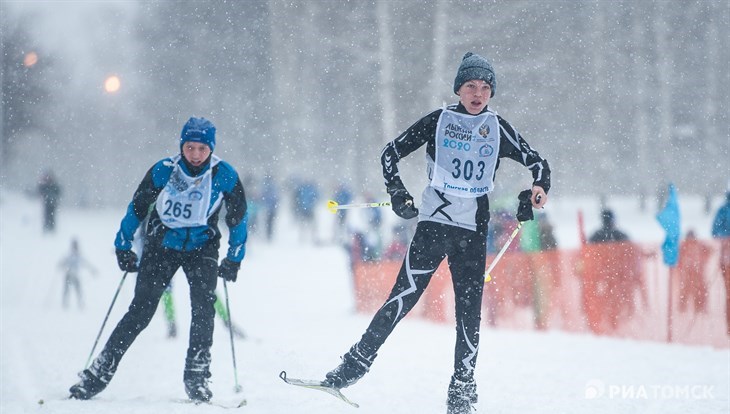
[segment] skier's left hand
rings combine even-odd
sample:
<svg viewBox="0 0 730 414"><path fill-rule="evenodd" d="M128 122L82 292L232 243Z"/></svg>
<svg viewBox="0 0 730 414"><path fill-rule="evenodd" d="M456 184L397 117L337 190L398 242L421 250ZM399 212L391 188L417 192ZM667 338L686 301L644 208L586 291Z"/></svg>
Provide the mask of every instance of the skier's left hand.
<svg viewBox="0 0 730 414"><path fill-rule="evenodd" d="M237 274L240 268L240 262L236 262L232 261L227 258L224 258L221 263L218 269L218 276L229 282L235 282L237 279Z"/></svg>
<svg viewBox="0 0 730 414"><path fill-rule="evenodd" d="M538 209L543 208L547 202L547 195L543 188L539 186L532 186L532 193L531 200L533 208Z"/></svg>
<svg viewBox="0 0 730 414"><path fill-rule="evenodd" d="M411 219L417 217L419 212L418 208L415 207L413 198L404 187L396 190L391 193L391 208L398 216L404 219Z"/></svg>

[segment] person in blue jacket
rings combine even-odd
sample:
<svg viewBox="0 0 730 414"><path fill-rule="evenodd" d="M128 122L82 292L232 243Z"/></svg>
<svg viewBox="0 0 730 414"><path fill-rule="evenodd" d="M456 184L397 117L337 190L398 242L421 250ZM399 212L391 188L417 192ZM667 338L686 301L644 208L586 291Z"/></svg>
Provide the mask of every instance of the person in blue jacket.
<svg viewBox="0 0 730 414"><path fill-rule="evenodd" d="M163 293L178 269L182 267L189 285L192 318L183 378L186 394L193 401L209 401L213 395L208 387L211 359L210 350L213 338L217 276L234 283L244 255L247 236L247 204L243 186L235 169L214 154L216 128L208 119L191 117L183 127L180 140L180 154L160 160L147 173L135 192L115 239L116 256L120 269L125 272L138 272L134 296L128 310L111 334L104 348L95 358L89 368L80 373L81 380L70 388L71 398L85 400L94 396L106 388L114 375L121 359L141 331L148 325L154 314ZM226 205L225 223L229 228L229 244L226 256L219 265L220 232L217 226L219 212L224 201ZM150 216L145 231L145 241L141 261L132 249L133 235L149 212Z"/></svg>
<svg viewBox="0 0 730 414"><path fill-rule="evenodd" d="M713 221L711 233L713 237L719 240L720 244L720 268L725 285L726 301L726 325L728 337L730 335L730 185L729 185L724 204L720 207L715 216Z"/></svg>

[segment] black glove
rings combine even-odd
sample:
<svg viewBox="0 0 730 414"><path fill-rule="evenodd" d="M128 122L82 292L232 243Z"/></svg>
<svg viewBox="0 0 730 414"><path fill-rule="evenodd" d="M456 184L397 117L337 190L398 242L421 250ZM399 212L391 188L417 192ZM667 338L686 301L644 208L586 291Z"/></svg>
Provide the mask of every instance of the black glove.
<svg viewBox="0 0 730 414"><path fill-rule="evenodd" d="M390 192L391 198L391 206L393 211L399 216L404 219L411 219L417 216L419 212L417 208L415 207L413 198L404 187Z"/></svg>
<svg viewBox="0 0 730 414"><path fill-rule="evenodd" d="M125 272L132 272L130 273L138 272L139 268L137 263L138 261L138 257L134 251L130 250L123 250L117 249L116 254L118 265L121 270Z"/></svg>
<svg viewBox="0 0 730 414"><path fill-rule="evenodd" d="M518 210L516 216L517 220L521 222L529 221L534 219L531 197L532 197L532 190L525 190L520 192L518 196L519 202Z"/></svg>
<svg viewBox="0 0 730 414"><path fill-rule="evenodd" d="M240 262L236 262L232 261L227 258L224 258L221 263L218 269L218 276L229 282L235 282L237 279L237 274L240 268Z"/></svg>

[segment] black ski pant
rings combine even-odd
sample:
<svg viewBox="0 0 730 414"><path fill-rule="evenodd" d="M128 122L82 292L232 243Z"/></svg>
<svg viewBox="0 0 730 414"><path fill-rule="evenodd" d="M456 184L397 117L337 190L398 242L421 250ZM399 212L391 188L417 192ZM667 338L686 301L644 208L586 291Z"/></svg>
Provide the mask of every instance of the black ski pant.
<svg viewBox="0 0 730 414"><path fill-rule="evenodd" d="M75 291L77 296L78 304L79 309L83 308L84 302L81 287L80 280L78 276L75 272L69 272L66 274L62 297L62 305L64 309L68 308L69 304L69 299L71 288Z"/></svg>
<svg viewBox="0 0 730 414"><path fill-rule="evenodd" d="M212 246L189 252L184 252L158 247L147 247L142 256L133 299L126 313L111 334L105 346L104 352L110 352L114 357L114 363L117 364L141 331L146 328L154 315L163 293L178 269L182 267L187 279L190 290L191 311L192 315L186 363L186 370L193 364L199 367L202 362L206 369L210 362L210 348L212 344L215 311L214 304L216 298L215 291L217 282L218 250Z"/></svg>
<svg viewBox="0 0 730 414"><path fill-rule="evenodd" d="M379 309L356 347L363 356L371 361L397 324L415 305L428 285L432 276L443 260L447 257L455 296L456 334L454 373L456 378L467 381L472 378L478 352L482 297L486 257L486 237L483 233L435 222L423 221L418 223L416 231L396 280L394 287L384 305Z"/></svg>
<svg viewBox="0 0 730 414"><path fill-rule="evenodd" d="M53 232L55 229L55 223L56 207L57 207L55 202L44 202L44 223L43 228L44 232Z"/></svg>

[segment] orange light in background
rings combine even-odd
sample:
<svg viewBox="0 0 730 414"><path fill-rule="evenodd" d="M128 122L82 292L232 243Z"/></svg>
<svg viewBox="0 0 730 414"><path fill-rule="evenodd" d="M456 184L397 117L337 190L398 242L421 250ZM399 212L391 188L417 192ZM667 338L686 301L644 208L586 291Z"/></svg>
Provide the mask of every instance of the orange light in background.
<svg viewBox="0 0 730 414"><path fill-rule="evenodd" d="M120 78L116 75L112 75L107 77L104 83L104 88L107 93L113 93L117 92L120 88L121 84Z"/></svg>
<svg viewBox="0 0 730 414"><path fill-rule="evenodd" d="M31 67L37 63L38 59L38 55L34 52L29 52L24 56L23 63L25 67Z"/></svg>

